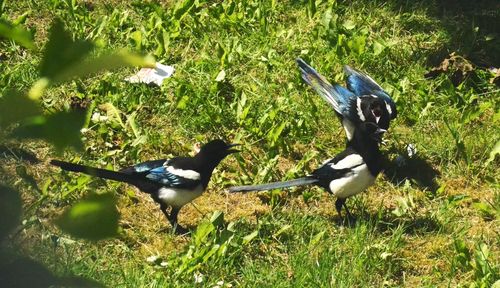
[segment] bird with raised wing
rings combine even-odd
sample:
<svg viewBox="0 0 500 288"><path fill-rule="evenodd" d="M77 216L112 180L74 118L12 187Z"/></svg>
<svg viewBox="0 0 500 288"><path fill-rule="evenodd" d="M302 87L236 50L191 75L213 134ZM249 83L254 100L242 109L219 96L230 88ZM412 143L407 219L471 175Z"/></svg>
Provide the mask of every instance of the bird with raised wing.
<svg viewBox="0 0 500 288"><path fill-rule="evenodd" d="M322 187L330 193L337 197L335 205L337 211L341 216L341 210L343 206L349 219L352 217L345 203L347 198L362 192L372 185L381 170L381 154L379 150L379 144L382 140L381 136L385 131L372 122L362 122L356 126L353 137L347 143L346 149L331 159L328 160L320 167L307 176L293 180L256 185L238 186L229 188L229 192L241 192L260 191L307 185L314 185Z"/></svg>
<svg viewBox="0 0 500 288"><path fill-rule="evenodd" d="M395 103L387 93L368 75L349 66L344 66L344 70L347 76L346 82L347 88L337 84L331 85L326 78L320 74L303 60L299 57L296 61L301 72L302 79L307 83L325 100L332 106L337 115L340 119L349 140L353 137L355 128L358 123L365 122L372 122L378 125L382 129L388 130L389 126L390 120L396 118L397 114Z"/></svg>
<svg viewBox="0 0 500 288"><path fill-rule="evenodd" d="M98 177L127 183L135 186L140 190L151 195L154 201L159 204L161 210L177 233L184 233L188 231L177 223L178 214L181 208L185 205L201 195L206 189L212 174L217 165L228 155L240 151L232 148L239 144L227 144L222 140L213 140L202 146L197 154L192 157L178 157L167 159L148 161L131 166L118 171L107 170L58 160L52 160L51 164L68 171L84 173L90 175ZM171 207L170 213L166 210Z"/></svg>

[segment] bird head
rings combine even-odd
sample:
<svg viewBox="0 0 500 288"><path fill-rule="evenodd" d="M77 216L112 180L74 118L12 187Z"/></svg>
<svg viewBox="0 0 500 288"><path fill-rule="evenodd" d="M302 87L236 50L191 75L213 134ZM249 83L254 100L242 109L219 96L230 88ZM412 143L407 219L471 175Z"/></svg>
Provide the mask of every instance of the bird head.
<svg viewBox="0 0 500 288"><path fill-rule="evenodd" d="M200 157L204 157L208 160L216 165L223 159L228 155L233 153L240 152L240 150L234 149L232 148L241 144L228 144L222 140L218 139L217 140L213 140L207 143L201 147L199 153L195 156Z"/></svg>
<svg viewBox="0 0 500 288"><path fill-rule="evenodd" d="M374 95L365 95L360 97L360 102L358 108L364 116L366 122L372 122L381 128L387 130L389 127L389 123L391 119L391 115L389 112L385 101L378 97Z"/></svg>

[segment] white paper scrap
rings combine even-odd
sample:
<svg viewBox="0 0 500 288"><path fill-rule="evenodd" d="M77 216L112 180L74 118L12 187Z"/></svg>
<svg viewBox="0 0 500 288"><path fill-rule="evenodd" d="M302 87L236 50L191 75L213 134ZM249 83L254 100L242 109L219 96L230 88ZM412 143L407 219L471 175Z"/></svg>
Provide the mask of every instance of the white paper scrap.
<svg viewBox="0 0 500 288"><path fill-rule="evenodd" d="M171 76L175 70L173 66L164 65L160 63L156 63L155 68L144 68L140 69L140 71L133 75L129 77L125 78L125 80L131 83L144 83L148 84L153 83L157 85L157 86L161 86L164 79L171 77Z"/></svg>

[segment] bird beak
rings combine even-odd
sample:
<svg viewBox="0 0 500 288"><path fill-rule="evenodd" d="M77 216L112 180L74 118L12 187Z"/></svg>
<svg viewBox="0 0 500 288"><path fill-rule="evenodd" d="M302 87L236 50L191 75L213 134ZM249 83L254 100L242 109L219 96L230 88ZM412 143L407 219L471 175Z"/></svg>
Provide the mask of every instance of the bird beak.
<svg viewBox="0 0 500 288"><path fill-rule="evenodd" d="M379 143L380 143L384 144L383 143L382 137L383 135L387 130L379 128L378 127L376 131L375 131L373 135L373 139Z"/></svg>
<svg viewBox="0 0 500 288"><path fill-rule="evenodd" d="M227 146L227 150L228 154L237 153L237 152L241 152L240 150L236 149L229 149L236 146L241 146L241 144L230 144Z"/></svg>

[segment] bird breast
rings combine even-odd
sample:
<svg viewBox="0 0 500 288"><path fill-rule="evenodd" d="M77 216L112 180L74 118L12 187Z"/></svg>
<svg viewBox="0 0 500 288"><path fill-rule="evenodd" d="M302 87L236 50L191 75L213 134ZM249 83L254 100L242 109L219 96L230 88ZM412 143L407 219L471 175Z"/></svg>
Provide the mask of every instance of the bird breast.
<svg viewBox="0 0 500 288"><path fill-rule="evenodd" d="M366 164L363 164L352 169L352 172L345 175L344 177L332 180L329 185L330 191L332 194L340 198L346 198L357 194L362 192L374 183L375 178L370 172Z"/></svg>
<svg viewBox="0 0 500 288"><path fill-rule="evenodd" d="M163 187L159 189L158 197L162 202L168 205L179 208L190 202L201 195L204 190L202 185L198 185L195 189L191 190L175 188Z"/></svg>

